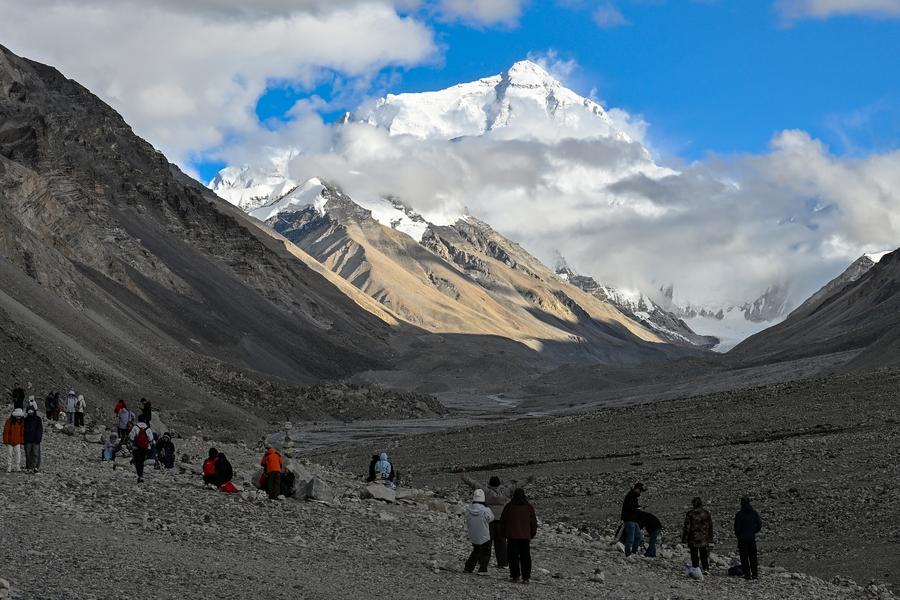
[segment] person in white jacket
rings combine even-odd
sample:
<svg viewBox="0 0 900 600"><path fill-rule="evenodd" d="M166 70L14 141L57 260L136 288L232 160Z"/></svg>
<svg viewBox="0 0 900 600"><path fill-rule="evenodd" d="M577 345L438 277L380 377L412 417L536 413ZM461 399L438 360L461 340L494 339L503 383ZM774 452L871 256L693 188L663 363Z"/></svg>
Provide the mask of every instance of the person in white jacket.
<svg viewBox="0 0 900 600"><path fill-rule="evenodd" d="M77 396L74 390L70 390L67 395L65 406L67 421L68 424L74 425L75 421L75 416L77 400Z"/></svg>
<svg viewBox="0 0 900 600"><path fill-rule="evenodd" d="M486 575L488 571L488 566L490 559L491 547L490 524L495 518L493 512L485 504L485 492L481 489L476 489L473 494L473 501L465 510L466 528L473 549L465 564L464 570L469 573L473 572L477 563L479 575Z"/></svg>

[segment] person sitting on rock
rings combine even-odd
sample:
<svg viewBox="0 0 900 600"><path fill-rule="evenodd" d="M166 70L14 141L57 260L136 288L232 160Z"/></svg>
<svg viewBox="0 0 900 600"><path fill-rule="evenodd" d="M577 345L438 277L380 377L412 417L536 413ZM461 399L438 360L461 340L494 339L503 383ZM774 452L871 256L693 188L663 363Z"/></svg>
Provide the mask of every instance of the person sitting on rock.
<svg viewBox="0 0 900 600"><path fill-rule="evenodd" d="M33 473L39 472L41 464L41 447L43 435L43 420L38 416L36 408L29 408L24 421L24 445L26 460L26 471Z"/></svg>
<svg viewBox="0 0 900 600"><path fill-rule="evenodd" d="M494 519L494 514L485 504L485 494L483 490L477 488L473 493L473 502L465 509L466 529L473 548L464 566L464 571L472 574L477 564L479 575L486 575L488 571L488 565L490 561L491 540L489 526Z"/></svg>
<svg viewBox="0 0 900 600"><path fill-rule="evenodd" d="M8 463L7 472L21 471L22 449L24 442L24 411L20 408L16 408L5 422L3 430L3 444L7 446Z"/></svg>
<svg viewBox="0 0 900 600"><path fill-rule="evenodd" d="M659 534L662 528L662 524L656 516L649 512L643 510L639 512L639 518L638 522L641 528L647 531L649 538L649 543L644 555L649 558L656 558L656 546Z"/></svg>
<svg viewBox="0 0 900 600"><path fill-rule="evenodd" d="M114 461L117 453L120 448L120 443L119 436L114 433L110 434L107 442L106 442L102 451L102 460L107 461Z"/></svg>
<svg viewBox="0 0 900 600"><path fill-rule="evenodd" d="M395 476L394 469L392 463L389 461L387 453L383 452L379 455L379 460L374 464L375 480L394 488Z"/></svg>
<svg viewBox="0 0 900 600"><path fill-rule="evenodd" d="M167 432L162 435L156 445L157 447L157 465L162 465L165 469L170 469L174 468L175 456L176 450L169 433Z"/></svg>
<svg viewBox="0 0 900 600"><path fill-rule="evenodd" d="M216 448L210 448L208 454L208 458L204 461L202 469L204 483L211 486L220 487L231 480L233 476L233 470L230 463L224 453L219 452Z"/></svg>
<svg viewBox="0 0 900 600"><path fill-rule="evenodd" d="M374 482L376 480L376 476L375 465L379 462L380 458L380 454L374 454L371 458L368 469L368 473L366 481L368 483Z"/></svg>
<svg viewBox="0 0 900 600"><path fill-rule="evenodd" d="M520 577L523 584L529 584L532 568L532 562L530 550L530 541L535 537L537 530L537 522L535 510L528 501L523 489L517 488L514 492L511 500L506 506L501 516L502 527L508 544L510 579L511 582L518 582Z"/></svg>
<svg viewBox="0 0 900 600"><path fill-rule="evenodd" d="M266 480L266 487L269 499L274 500L278 499L281 491L281 477L283 466L282 457L274 447L268 445L264 454L260 461Z"/></svg>
<svg viewBox="0 0 900 600"><path fill-rule="evenodd" d="M692 566L695 570L701 566L704 572L709 572L709 546L714 542L713 529L713 521L710 513L705 509L701 498L695 497L692 501L692 509L686 513L681 541L688 546L690 552Z"/></svg>

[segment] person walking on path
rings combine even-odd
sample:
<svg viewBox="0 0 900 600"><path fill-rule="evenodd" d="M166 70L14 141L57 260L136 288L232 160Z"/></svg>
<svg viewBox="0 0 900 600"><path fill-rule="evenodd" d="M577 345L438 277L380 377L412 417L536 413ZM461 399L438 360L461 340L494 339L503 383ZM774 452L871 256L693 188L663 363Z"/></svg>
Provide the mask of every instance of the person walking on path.
<svg viewBox="0 0 900 600"><path fill-rule="evenodd" d="M263 468L266 479L266 486L269 499L274 500L279 498L281 486L281 473L283 465L282 457L274 447L267 446L266 451L260 462Z"/></svg>
<svg viewBox="0 0 900 600"><path fill-rule="evenodd" d="M85 399L83 394L79 394L77 397L75 407L75 418L74 423L75 427L83 428L85 425L85 416L86 404Z"/></svg>
<svg viewBox="0 0 900 600"><path fill-rule="evenodd" d="M21 471L22 448L24 441L24 411L20 408L16 408L5 422L3 430L3 442L7 449L8 463L7 472Z"/></svg>
<svg viewBox="0 0 900 600"><path fill-rule="evenodd" d="M153 442L153 433L149 426L140 418L138 424L133 427L129 435L130 440L133 448L132 453L132 463L134 464L138 483L143 483L144 464Z"/></svg>
<svg viewBox="0 0 900 600"><path fill-rule="evenodd" d="M506 506L501 516L501 521L507 541L509 558L510 582L519 582L520 575L522 584L529 584L532 570L532 560L530 550L530 542L535 536L537 532L537 522L535 510L528 501L523 489L517 488L514 492L511 500Z"/></svg>
<svg viewBox="0 0 900 600"><path fill-rule="evenodd" d="M695 497L692 501L692 509L686 513L681 541L688 546L690 552L692 565L695 569L701 566L704 572L709 572L709 547L714 541L712 515L705 509L701 498Z"/></svg>
<svg viewBox="0 0 900 600"><path fill-rule="evenodd" d="M42 420L38 415L35 409L29 409L24 420L24 445L26 461L26 471L34 473L39 471L41 464L41 447L43 435L43 424Z"/></svg>
<svg viewBox="0 0 900 600"><path fill-rule="evenodd" d="M650 558L656 557L656 546L662 525L659 519L654 515L646 511L640 511L639 516L639 525L648 532L649 540L648 546L644 556Z"/></svg>
<svg viewBox="0 0 900 600"><path fill-rule="evenodd" d="M627 557L638 552L642 540L640 523L640 514L639 497L646 488L642 483L638 482L633 486L624 499L621 514L621 520L624 522L623 541L625 548L625 556Z"/></svg>
<svg viewBox="0 0 900 600"><path fill-rule="evenodd" d="M75 416L77 400L77 396L74 390L70 390L67 395L65 405L67 420L68 424L74 425L75 421Z"/></svg>
<svg viewBox="0 0 900 600"><path fill-rule="evenodd" d="M473 548L464 566L464 571L472 574L477 564L479 575L486 575L488 571L488 565L490 561L491 540L490 533L490 524L495 518L493 512L485 504L485 494L483 490L477 488L473 493L473 502L465 509L465 523L468 536Z"/></svg>
<svg viewBox="0 0 900 600"><path fill-rule="evenodd" d="M745 496L741 498L741 507L735 516L734 529L738 544L738 548L744 579L758 579L758 557L756 535L762 530L762 522L758 513L752 506L749 497Z"/></svg>
<svg viewBox="0 0 900 600"><path fill-rule="evenodd" d="M507 542L500 519L501 515L516 488L515 482L504 486L498 476L491 476L486 487L479 482L463 472L462 479L472 490L481 489L485 492L485 503L494 515L494 519L490 524L490 534L496 561L496 567L503 569L508 567Z"/></svg>

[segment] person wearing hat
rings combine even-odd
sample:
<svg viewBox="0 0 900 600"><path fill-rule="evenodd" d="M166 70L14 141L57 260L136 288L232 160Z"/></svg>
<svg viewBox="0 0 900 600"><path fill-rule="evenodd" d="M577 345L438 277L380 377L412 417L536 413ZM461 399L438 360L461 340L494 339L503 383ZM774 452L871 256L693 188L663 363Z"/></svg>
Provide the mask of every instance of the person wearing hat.
<svg viewBox="0 0 900 600"><path fill-rule="evenodd" d="M74 426L75 422L75 416L77 401L77 395L74 389L70 389L66 397L65 408L67 420L67 423Z"/></svg>
<svg viewBox="0 0 900 600"><path fill-rule="evenodd" d="M496 567L503 569L508 568L508 557L507 540L500 522L500 517L517 487L522 487L514 479L510 484L504 485L499 477L495 475L491 476L486 486L469 476L464 471L461 478L472 490L481 489L485 492L485 503L495 516L490 525L491 540L496 558ZM529 476L525 483L530 483L534 480L534 476Z"/></svg>
<svg viewBox="0 0 900 600"><path fill-rule="evenodd" d="M642 542L641 528L640 523L641 519L640 512L639 498L646 487L638 481L627 494L623 502L621 514L621 518L624 524L623 541L625 548L625 557L637 553Z"/></svg>
<svg viewBox="0 0 900 600"><path fill-rule="evenodd" d="M713 523L710 512L705 509L701 498L695 497L692 501L692 509L686 513L681 541L688 546L690 552L692 567L696 569L701 566L704 572L709 571L709 545L714 543L713 528Z"/></svg>
<svg viewBox="0 0 900 600"><path fill-rule="evenodd" d="M491 547L490 524L495 518L493 512L485 504L485 492L481 489L476 489L473 493L473 501L465 510L466 527L469 538L473 548L465 564L464 569L467 573L473 572L477 563L479 575L487 575Z"/></svg>
<svg viewBox="0 0 900 600"><path fill-rule="evenodd" d="M26 469L29 472L38 472L41 465L41 447L43 435L43 423L35 408L29 408L24 421L24 442Z"/></svg>
<svg viewBox="0 0 900 600"><path fill-rule="evenodd" d="M756 536L762 529L762 521L757 511L753 508L749 497L745 496L740 499L741 506L740 511L736 513L734 525L735 535L737 539L742 571L745 579L758 579L758 560Z"/></svg>
<svg viewBox="0 0 900 600"><path fill-rule="evenodd" d="M10 417L6 420L3 430L3 443L7 446L8 464L7 472L17 471L21 471L22 448L24 441L24 412L22 408L15 408Z"/></svg>

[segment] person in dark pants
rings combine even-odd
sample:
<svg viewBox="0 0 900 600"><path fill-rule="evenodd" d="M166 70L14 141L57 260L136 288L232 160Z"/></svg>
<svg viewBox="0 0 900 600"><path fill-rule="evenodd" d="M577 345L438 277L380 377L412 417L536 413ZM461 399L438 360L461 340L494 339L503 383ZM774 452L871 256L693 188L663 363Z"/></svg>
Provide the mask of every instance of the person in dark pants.
<svg viewBox="0 0 900 600"><path fill-rule="evenodd" d="M692 509L686 514L682 536L682 543L686 544L690 551L692 566L696 568L702 566L704 572L709 571L709 545L714 542L713 529L713 522L710 513L705 509L701 498L695 497L692 501Z"/></svg>
<svg viewBox="0 0 900 600"><path fill-rule="evenodd" d="M518 582L520 577L523 584L529 583L532 570L532 560L530 550L530 542L535 536L537 532L537 520L534 508L528 501L523 489L519 488L514 491L511 501L504 508L501 521L507 542L507 549L511 582Z"/></svg>
<svg viewBox="0 0 900 600"><path fill-rule="evenodd" d="M486 486L463 472L462 479L472 490L481 489L485 492L485 503L491 510L495 518L490 525L491 540L496 559L496 567L503 569L508 568L508 559L507 544L500 519L503 511L516 489L534 481L533 475L528 477L524 483L520 483L514 480L508 484L503 484L500 478L494 475L489 478Z"/></svg>
<svg viewBox="0 0 900 600"><path fill-rule="evenodd" d="M648 532L649 542L645 555L647 557L652 558L656 557L656 546L662 525L659 519L654 515L646 511L639 511L639 525Z"/></svg>
<svg viewBox="0 0 900 600"><path fill-rule="evenodd" d="M31 472L38 472L41 465L41 447L43 435L43 422L34 409L29 409L24 420L24 446L26 458L26 471Z"/></svg>
<svg viewBox="0 0 900 600"><path fill-rule="evenodd" d="M144 464L153 442L153 432L140 416L138 424L134 426L129 435L129 438L132 444L132 463L134 464L139 483L143 483Z"/></svg>
<svg viewBox="0 0 900 600"><path fill-rule="evenodd" d="M638 500L641 494L646 489L642 483L636 483L626 496L623 502L621 514L621 518L624 524L624 530L623 541L625 548L625 557L637 553L642 541L639 522L640 516L640 509Z"/></svg>
<svg viewBox="0 0 900 600"><path fill-rule="evenodd" d="M141 412L140 416L143 417L144 422L149 426L152 420L152 407L150 401L145 398L141 398Z"/></svg>
<svg viewBox="0 0 900 600"><path fill-rule="evenodd" d="M281 474L283 467L282 457L274 447L268 446L260 462L267 482L267 493L270 500L277 500L280 494L281 486Z"/></svg>
<svg viewBox="0 0 900 600"><path fill-rule="evenodd" d="M744 579L758 579L758 558L756 536L762 529L762 522L758 513L751 505L749 497L745 496L741 498L741 510L736 513L734 527L735 535L738 542L738 547Z"/></svg>
<svg viewBox="0 0 900 600"><path fill-rule="evenodd" d="M491 549L491 542L489 526L494 519L494 514L485 504L485 494L483 490L477 488L473 493L473 502L465 509L466 528L468 536L473 548L465 563L464 570L468 573L473 572L477 564L479 575L487 575Z"/></svg>

